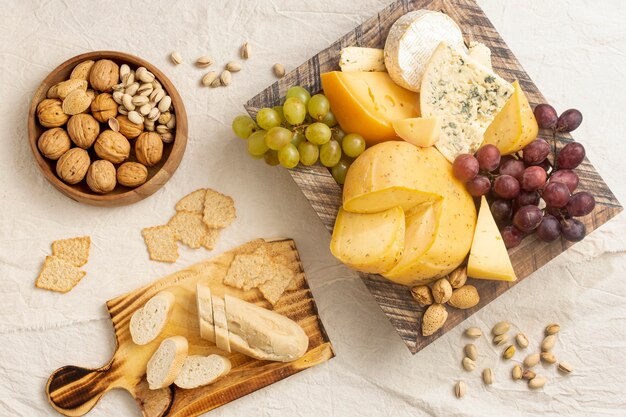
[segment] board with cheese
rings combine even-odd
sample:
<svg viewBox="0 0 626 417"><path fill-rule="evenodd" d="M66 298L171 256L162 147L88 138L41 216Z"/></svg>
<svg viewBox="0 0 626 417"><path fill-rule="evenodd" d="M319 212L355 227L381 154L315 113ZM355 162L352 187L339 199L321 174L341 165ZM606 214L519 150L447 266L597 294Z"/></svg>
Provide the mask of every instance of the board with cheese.
<svg viewBox="0 0 626 417"><path fill-rule="evenodd" d="M492 203L511 190L511 178L495 181L499 177L513 177L528 199L533 193L522 188L522 179L514 170L522 159L521 150L535 143L538 135L543 135L532 109L545 100L473 0L411 0L395 2L248 102L245 107L254 118L261 109L283 104L284 96L292 97L294 85L325 96L338 124L330 127L363 137L368 144L364 152L342 160L347 169L339 186L334 167L300 164L288 170L331 233L334 229L330 251L340 260L360 273L363 280L410 350L414 354L573 244L564 239L544 243L534 233L520 240L518 246L508 249L502 245L511 241L510 226L503 228L503 204ZM448 318L442 328L425 337L420 330L423 309L411 298L410 285L429 282L463 266L468 268L470 281L480 295L480 303L466 310L448 307ZM592 192L597 205L590 215L579 218L589 232L619 212L622 208L586 159L577 171L580 178L577 191ZM460 178L453 164L463 154L476 159L476 173ZM554 137L559 151L572 140L569 134L560 132ZM495 148L498 158L495 167L507 173L486 173ZM479 187L489 186L486 204L476 197ZM379 62L382 51L385 66Z"/></svg>

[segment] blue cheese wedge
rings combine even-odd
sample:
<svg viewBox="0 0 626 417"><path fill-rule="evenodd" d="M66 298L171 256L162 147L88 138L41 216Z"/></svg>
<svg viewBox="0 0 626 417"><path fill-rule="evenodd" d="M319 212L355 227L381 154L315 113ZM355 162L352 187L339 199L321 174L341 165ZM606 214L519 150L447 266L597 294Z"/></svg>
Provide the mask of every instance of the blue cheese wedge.
<svg viewBox="0 0 626 417"><path fill-rule="evenodd" d="M514 92L514 86L468 55L443 42L442 42L434 52L428 64L422 80L420 99L422 117L440 117L442 122L441 134L434 146L451 162L459 155L465 153L474 153L482 144L485 131Z"/></svg>

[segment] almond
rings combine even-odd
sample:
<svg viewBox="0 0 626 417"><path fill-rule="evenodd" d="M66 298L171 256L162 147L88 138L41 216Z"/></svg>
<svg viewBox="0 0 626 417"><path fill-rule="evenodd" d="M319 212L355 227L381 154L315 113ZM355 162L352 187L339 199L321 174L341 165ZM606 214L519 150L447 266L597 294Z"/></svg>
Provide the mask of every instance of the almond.
<svg viewBox="0 0 626 417"><path fill-rule="evenodd" d="M422 332L423 336L430 336L442 327L448 317L448 313L444 305L440 304L434 304L429 306L425 312L422 319Z"/></svg>
<svg viewBox="0 0 626 417"><path fill-rule="evenodd" d="M466 309L471 308L477 305L480 301L480 296L475 286L469 285L465 285L461 287L454 290L449 300L448 299L448 304L456 308L461 309Z"/></svg>
<svg viewBox="0 0 626 417"><path fill-rule="evenodd" d="M432 286L432 292L433 298L436 303L444 304L449 301L452 294L452 288L448 280L441 278L435 282Z"/></svg>
<svg viewBox="0 0 626 417"><path fill-rule="evenodd" d="M412 287L411 292L412 296L417 303L420 307L424 307L430 305L434 302L432 293L430 288L424 284L420 286Z"/></svg>

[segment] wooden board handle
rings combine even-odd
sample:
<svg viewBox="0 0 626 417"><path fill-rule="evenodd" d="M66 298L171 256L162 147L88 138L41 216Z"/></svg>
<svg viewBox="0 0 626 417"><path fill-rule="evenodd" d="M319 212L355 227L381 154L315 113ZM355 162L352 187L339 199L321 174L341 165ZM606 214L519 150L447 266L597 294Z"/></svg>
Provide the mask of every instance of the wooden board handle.
<svg viewBox="0 0 626 417"><path fill-rule="evenodd" d="M109 364L97 369L89 369L76 366L65 366L56 370L50 377L46 385L47 398L54 409L66 416L82 416L92 409L100 399L104 393L114 388L123 386L121 373L118 372L113 360Z"/></svg>

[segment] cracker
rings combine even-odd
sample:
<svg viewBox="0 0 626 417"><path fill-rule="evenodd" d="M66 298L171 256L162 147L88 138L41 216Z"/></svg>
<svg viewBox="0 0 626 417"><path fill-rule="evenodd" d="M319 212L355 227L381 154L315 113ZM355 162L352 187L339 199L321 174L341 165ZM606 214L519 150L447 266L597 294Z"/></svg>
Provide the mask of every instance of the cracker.
<svg viewBox="0 0 626 417"><path fill-rule="evenodd" d="M245 291L257 287L266 281L269 277L263 273L265 264L268 260L261 254L254 253L246 255L236 255L231 264L223 281L227 285L237 288L243 289Z"/></svg>
<svg viewBox="0 0 626 417"><path fill-rule="evenodd" d="M178 247L173 232L168 225L146 228L142 230L142 235L146 244L149 254L151 260L166 262L175 262L178 258Z"/></svg>
<svg viewBox="0 0 626 417"><path fill-rule="evenodd" d="M216 191L207 188L204 204L203 217L204 223L210 228L223 228L228 226L236 219L236 212L233 199Z"/></svg>
<svg viewBox="0 0 626 417"><path fill-rule="evenodd" d="M273 305L277 303L282 296L285 290L290 284L296 276L293 271L282 263L270 262L265 265L264 268L263 275L268 278L265 282L258 287L265 299Z"/></svg>
<svg viewBox="0 0 626 417"><path fill-rule="evenodd" d="M202 246L209 250L213 250L218 239L219 239L220 235L221 229L215 228L208 228L207 226L205 237L202 243Z"/></svg>
<svg viewBox="0 0 626 417"><path fill-rule="evenodd" d="M205 241L205 239L207 232L207 228L203 222L201 214L184 211L179 211L172 217L168 223L175 237L175 239L194 249L200 248Z"/></svg>
<svg viewBox="0 0 626 417"><path fill-rule="evenodd" d="M54 256L47 256L42 269L35 283L36 287L63 293L67 293L76 286L81 279L85 276L86 272L64 259Z"/></svg>
<svg viewBox="0 0 626 417"><path fill-rule="evenodd" d="M55 257L63 259L77 267L83 266L88 262L91 240L89 236L57 240L52 243L52 253Z"/></svg>
<svg viewBox="0 0 626 417"><path fill-rule="evenodd" d="M206 189L202 188L192 192L188 194L184 197L176 204L175 209L177 211L185 211L194 213L203 214L204 207L204 203L206 196Z"/></svg>

